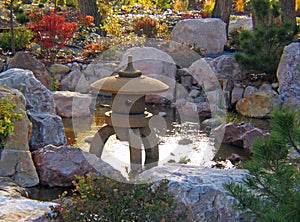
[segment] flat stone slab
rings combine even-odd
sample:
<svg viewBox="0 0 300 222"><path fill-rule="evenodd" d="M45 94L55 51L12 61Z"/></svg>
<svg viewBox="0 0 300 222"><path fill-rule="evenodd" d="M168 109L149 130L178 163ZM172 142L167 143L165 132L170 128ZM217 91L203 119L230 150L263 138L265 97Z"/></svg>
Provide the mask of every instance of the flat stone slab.
<svg viewBox="0 0 300 222"><path fill-rule="evenodd" d="M14 183L10 178L0 177L0 221L10 222L12 221L16 222L17 221L51 221L46 219L46 215L51 214L50 206L55 206L58 204L51 202L43 202L26 198L21 195L25 193L25 190Z"/></svg>
<svg viewBox="0 0 300 222"><path fill-rule="evenodd" d="M201 221L212 222L235 221L241 221L240 212L236 210L232 207L235 201L233 198L227 195L223 185L228 182L234 181L240 183L247 174L247 170L229 169L216 169L180 164L172 164L164 166L152 168L152 169L145 171L139 176L142 181L159 181L165 179L169 180L168 189L178 202L188 207L190 211L184 221Z"/></svg>
<svg viewBox="0 0 300 222"><path fill-rule="evenodd" d="M56 105L56 111L59 116L68 118L72 117L76 117L89 116L91 115L90 107L92 103L92 99L91 95L87 94L82 94L78 92L64 91L56 91L51 93L55 101Z"/></svg>

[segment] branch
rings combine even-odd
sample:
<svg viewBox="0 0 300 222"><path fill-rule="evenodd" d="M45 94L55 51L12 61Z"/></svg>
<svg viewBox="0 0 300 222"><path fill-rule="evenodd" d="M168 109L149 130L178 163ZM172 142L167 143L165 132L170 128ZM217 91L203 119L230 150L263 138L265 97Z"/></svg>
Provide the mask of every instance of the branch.
<svg viewBox="0 0 300 222"><path fill-rule="evenodd" d="M262 180L260 179L259 175L255 172L253 172L255 177L256 178L258 183L263 187L263 189L271 195L273 196L281 202L286 204L288 203L281 198L281 197L276 194L266 186Z"/></svg>
<svg viewBox="0 0 300 222"><path fill-rule="evenodd" d="M297 152L300 156L300 150L297 145L292 138L290 131L288 131L288 139L289 139L292 146Z"/></svg>

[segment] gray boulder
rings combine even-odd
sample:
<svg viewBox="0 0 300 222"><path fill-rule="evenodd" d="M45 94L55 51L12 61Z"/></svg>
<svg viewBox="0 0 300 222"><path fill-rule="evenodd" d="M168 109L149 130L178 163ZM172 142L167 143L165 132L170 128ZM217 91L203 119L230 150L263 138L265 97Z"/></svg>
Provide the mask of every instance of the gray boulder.
<svg viewBox="0 0 300 222"><path fill-rule="evenodd" d="M34 162L38 172L41 184L50 186L51 187L58 186L62 187L69 186L73 186L72 182L75 178L75 175L82 176L88 174L97 173L101 175L110 175L114 178L119 178L120 180L124 180L120 172L116 170L108 164L106 162L102 161L93 154L87 153L78 148L63 146L58 147L51 145L49 145L32 153Z"/></svg>
<svg viewBox="0 0 300 222"><path fill-rule="evenodd" d="M243 29L251 31L253 30L253 22L252 17L241 16L237 16L233 19L230 19L229 28L228 32L230 33L231 32L236 30Z"/></svg>
<svg viewBox="0 0 300 222"><path fill-rule="evenodd" d="M31 112L44 112L55 113L55 104L50 91L33 75L32 71L14 68L1 73L0 74L0 84L12 88L17 89L22 92L25 97L27 107L25 108Z"/></svg>
<svg viewBox="0 0 300 222"><path fill-rule="evenodd" d="M226 25L221 19L211 18L206 19L188 19L179 21L173 29L171 33L171 40L180 43L193 46L193 47L200 48L204 50L204 54L216 54L220 53L224 51L224 46L227 40L226 31Z"/></svg>
<svg viewBox="0 0 300 222"><path fill-rule="evenodd" d="M51 77L49 73L44 64L28 53L20 51L20 52L15 53L17 54L9 61L8 69L15 68L17 68L24 69L32 71L32 72L37 79L48 89L50 89L51 81Z"/></svg>
<svg viewBox="0 0 300 222"><path fill-rule="evenodd" d="M216 74L219 79L223 79L235 81L240 81L244 79L244 76L241 69L239 65L234 59L233 54L231 55L222 55L215 58L214 59L210 58L205 58Z"/></svg>
<svg viewBox="0 0 300 222"><path fill-rule="evenodd" d="M52 202L43 202L31 199L24 197L26 191L18 186L11 179L7 178L0 177L0 220L8 222L13 221L30 221L34 222L41 221L51 221L47 217L48 215L52 215L50 208L58 205Z"/></svg>
<svg viewBox="0 0 300 222"><path fill-rule="evenodd" d="M239 100L242 98L243 98L244 90L244 88L237 86L238 87L234 87L231 93L231 105L233 105Z"/></svg>
<svg viewBox="0 0 300 222"><path fill-rule="evenodd" d="M86 94L82 94L77 92L63 91L54 91L56 92L52 92L52 94L55 100L56 106L56 111L59 116L68 118L72 117L75 117L90 116L91 112L90 107L92 103L92 98L90 95Z"/></svg>
<svg viewBox="0 0 300 222"><path fill-rule="evenodd" d="M194 62L187 70L188 73L197 81L199 86L201 86L204 91L206 92L218 89L220 87L217 75L206 60L202 58Z"/></svg>
<svg viewBox="0 0 300 222"><path fill-rule="evenodd" d="M139 176L142 181L159 181L165 179L169 180L168 188L171 193L179 203L189 207L190 211L184 221L199 221L212 222L235 221L240 221L240 213L233 209L232 205L235 203L234 199L226 195L223 185L225 183L233 181L237 182L241 182L246 175L248 171L235 169L229 170L213 169L196 166L182 165L173 164L168 166L156 167L144 172Z"/></svg>
<svg viewBox="0 0 300 222"><path fill-rule="evenodd" d="M74 91L82 93L88 93L90 90L90 85L88 81L86 79L84 74L78 69L74 69L68 74L64 76L61 80L59 89L61 90L70 91Z"/></svg>
<svg viewBox="0 0 300 222"><path fill-rule="evenodd" d="M281 99L284 105L288 105L294 108L299 108L300 106L300 49L300 42L295 42L285 47L277 72L277 77L279 84L279 91Z"/></svg>
<svg viewBox="0 0 300 222"><path fill-rule="evenodd" d="M29 150L29 139L32 126L26 114L25 103L25 99L23 95L19 91L2 87L0 85L0 100L4 99L9 103L15 105L15 112L21 115L21 119L14 122L14 129L12 133L5 139L4 144L4 150L0 149L0 176L10 177L19 185L23 187L29 187L37 185L39 183L39 179L34 165L32 159L31 153Z"/></svg>
<svg viewBox="0 0 300 222"><path fill-rule="evenodd" d="M253 94L258 92L259 90L259 89L253 86L248 86L245 88L244 95L242 96L247 97Z"/></svg>
<svg viewBox="0 0 300 222"><path fill-rule="evenodd" d="M56 64L52 64L49 69L50 72L56 75L59 74L65 74L69 73L70 69L68 66L62 64L54 63Z"/></svg>
<svg viewBox="0 0 300 222"><path fill-rule="evenodd" d="M100 79L110 76L115 70L117 66L117 64L112 62L108 62L101 60L97 59L94 61L86 67L83 71L84 74L86 79L90 84Z"/></svg>
<svg viewBox="0 0 300 222"><path fill-rule="evenodd" d="M64 134L64 130L62 121L60 117L56 115L55 110L55 103L50 91L39 81L35 78L32 72L28 70L16 69L10 69L0 74L0 84L4 85L11 88L17 89L22 92L26 100L26 110L29 110L28 114L29 118L33 125L33 134L30 140L31 149L36 149L44 146L48 144L62 145L66 144L66 139Z"/></svg>
<svg viewBox="0 0 300 222"><path fill-rule="evenodd" d="M32 134L30 141L30 146L31 150L35 150L43 147L49 144L52 144L58 146L67 144L66 143L66 139L65 137L63 125L61 117L55 114L45 113L30 113L29 116L31 121L33 125Z"/></svg>

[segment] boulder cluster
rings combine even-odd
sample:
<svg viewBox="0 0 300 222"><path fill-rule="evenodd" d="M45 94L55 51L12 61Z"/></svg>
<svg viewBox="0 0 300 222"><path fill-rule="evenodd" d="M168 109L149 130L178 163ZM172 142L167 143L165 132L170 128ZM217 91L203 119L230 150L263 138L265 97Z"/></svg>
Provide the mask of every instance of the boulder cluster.
<svg viewBox="0 0 300 222"><path fill-rule="evenodd" d="M168 104L177 109L181 116L196 116L206 118L213 118L228 110L235 110L246 117L268 118L273 109L285 104L299 109L300 99L300 43L293 43L285 47L277 72L278 83L263 82L259 85L244 84L246 78L232 54L223 52L226 36L225 24L217 19L195 19L178 22L173 31L169 42L153 41L147 43L142 47L133 47L128 49L120 47L109 50L89 64L76 62L65 64L54 64L49 68L26 52L19 52L4 66L0 76L0 98L10 95L16 103L15 111L22 114L21 120L16 121L14 131L5 142L4 148L0 150L0 177L10 178L9 182L0 178L0 185L14 183L22 187L29 187L41 184L49 186L71 186L75 175L82 175L95 172L101 175L105 170L122 178L116 170L93 155L79 149L67 147L62 118L90 116L94 110L98 93L93 91L89 86L95 81L115 74L117 70L125 67L128 55L132 55L134 67L141 70L144 75L161 80L169 86L169 91L155 95L147 95L146 102L156 104ZM239 215L227 205L233 201L224 194L222 184L230 180L240 180L247 172L198 168L200 167L170 165L160 168L156 168L143 174L142 178L152 177L161 178L170 175L170 190L178 200L192 209L194 213L190 219L200 221L205 218L209 221L236 221ZM219 126L226 129L222 142L241 146L250 151L253 138L259 136L268 136L266 132L245 124ZM187 48L185 44L201 49L203 57ZM51 91L51 79L58 83L55 91ZM4 194L6 203L10 201L11 196ZM42 209L50 205L39 203ZM18 201L24 201L20 196ZM0 194L1 201L4 195ZM1 210L0 217L4 214Z"/></svg>

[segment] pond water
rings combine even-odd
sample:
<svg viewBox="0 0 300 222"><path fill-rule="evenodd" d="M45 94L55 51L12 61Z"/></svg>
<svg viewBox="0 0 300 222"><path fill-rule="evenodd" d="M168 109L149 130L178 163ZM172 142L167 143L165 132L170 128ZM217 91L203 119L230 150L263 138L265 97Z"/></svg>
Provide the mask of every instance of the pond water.
<svg viewBox="0 0 300 222"><path fill-rule="evenodd" d="M159 161L158 165L163 165L173 163L186 163L192 165L212 166L211 159L226 159L233 153L239 154L242 158L247 159L249 155L241 148L223 144L221 146L215 143L214 137L200 127L201 120L196 120L192 118L182 118L175 109L170 108L170 106L147 105L146 109L155 115L164 114L165 126L164 133L157 131L159 139ZM94 136L104 123L104 113L110 110L110 98L102 99L101 102L92 117L76 118L70 119L63 119L68 145L80 148L85 151L89 151L90 144L84 139ZM130 166L130 155L127 141L119 141L114 134L109 139L105 145L101 159L108 163L121 172L123 176L128 177L128 169ZM241 118L240 121L246 121L251 123L264 129L267 128L267 122L264 120L249 119Z"/></svg>
<svg viewBox="0 0 300 222"><path fill-rule="evenodd" d="M229 145L223 144L219 147L215 144L215 140L206 132L201 129L199 122L192 118L184 118L183 122L176 109L173 109L168 106L156 106L148 105L146 109L156 115L163 113L166 124L165 134L158 132L158 136L160 141L159 146L159 153L160 157L158 165L177 163L185 163L193 165L199 165L210 166L212 163L210 159L204 158L213 155L211 159L226 159L233 153L239 154L242 158L246 159L250 156L241 148ZM104 123L104 113L110 110L110 98L103 99L92 117L76 118L77 119L65 118L63 120L68 145L80 148L85 151L89 151L90 144L85 141L86 137L91 137L99 130ZM101 158L108 163L121 172L123 176L128 177L128 169L130 166L128 142L124 142L117 140L115 136L111 136L105 145ZM57 199L59 195L66 191L71 191L71 188L53 188L39 186L28 189L30 198L46 201ZM259 128L267 130L270 128L267 120L245 118L237 115L233 116L239 121L248 122Z"/></svg>

